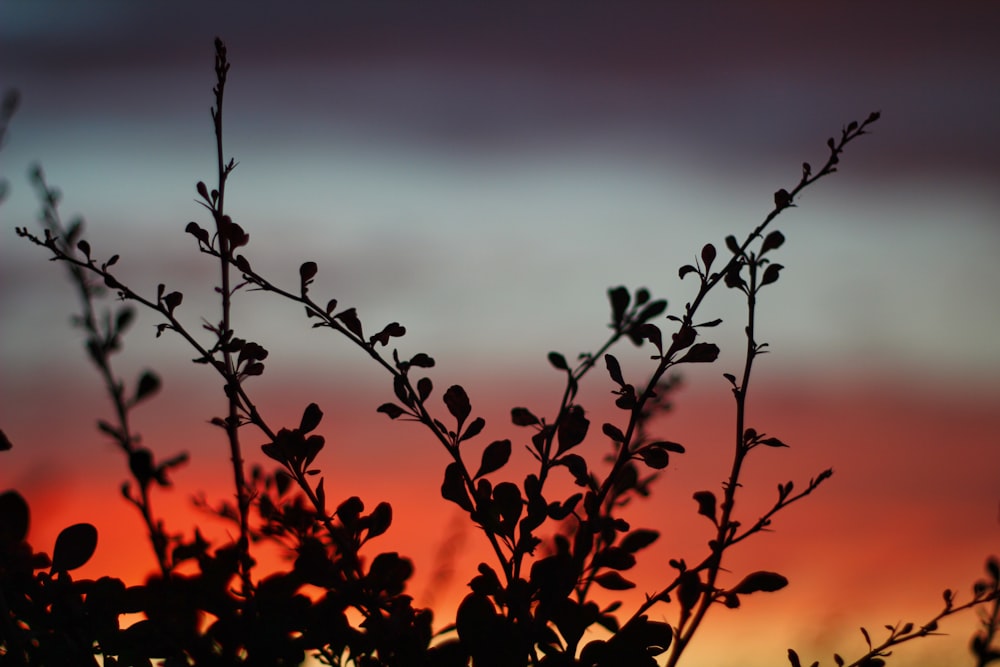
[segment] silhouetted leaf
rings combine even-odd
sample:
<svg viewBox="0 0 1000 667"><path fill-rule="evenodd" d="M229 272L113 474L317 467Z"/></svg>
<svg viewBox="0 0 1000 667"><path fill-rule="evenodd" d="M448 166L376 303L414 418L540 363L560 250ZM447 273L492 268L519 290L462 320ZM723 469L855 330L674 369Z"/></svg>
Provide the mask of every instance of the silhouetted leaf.
<svg viewBox="0 0 1000 667"><path fill-rule="evenodd" d="M740 246L735 236L729 235L724 239L728 249L735 255L740 255L741 251Z"/></svg>
<svg viewBox="0 0 1000 667"><path fill-rule="evenodd" d="M30 513L28 504L18 492L10 490L0 494L0 543L4 548L4 553L10 553L7 548L13 547L22 542L27 537L30 520Z"/></svg>
<svg viewBox="0 0 1000 667"><path fill-rule="evenodd" d="M494 472L504 466L510 458L512 447L510 440L505 439L493 442L487 446L482 455L480 467L474 477L476 479L490 473Z"/></svg>
<svg viewBox="0 0 1000 667"><path fill-rule="evenodd" d="M557 352L550 352L548 355L548 360L552 366L559 370L569 370L568 364L564 356Z"/></svg>
<svg viewBox="0 0 1000 667"><path fill-rule="evenodd" d="M788 582L787 578L777 573L765 571L757 571L747 575L732 590L733 593L744 595L756 592L775 592L787 586Z"/></svg>
<svg viewBox="0 0 1000 667"><path fill-rule="evenodd" d="M581 456L574 454L568 454L558 458L557 463L566 466L575 479L576 484L583 486L588 486L589 482L589 475L587 469L586 461Z"/></svg>
<svg viewBox="0 0 1000 667"><path fill-rule="evenodd" d="M647 340L652 343L661 356L663 352L662 345L662 332L656 325L649 323L644 323L632 328L629 332L633 342L638 345Z"/></svg>
<svg viewBox="0 0 1000 667"><path fill-rule="evenodd" d="M472 512L474 508L466 487L461 465L457 462L453 462L446 467L444 479L441 489L442 498L454 502L467 511Z"/></svg>
<svg viewBox="0 0 1000 667"><path fill-rule="evenodd" d="M601 551L595 559L595 567L606 567L615 570L626 570L635 566L636 562L635 556L630 552L620 547L611 546Z"/></svg>
<svg viewBox="0 0 1000 667"><path fill-rule="evenodd" d="M638 456L642 459L645 464L651 468L659 470L666 468L669 464L669 454L665 449L651 445L645 447L638 452Z"/></svg>
<svg viewBox="0 0 1000 667"><path fill-rule="evenodd" d="M778 280L780 271L784 268L781 264L774 263L767 266L763 274L761 281L761 286L770 284Z"/></svg>
<svg viewBox="0 0 1000 667"><path fill-rule="evenodd" d="M471 411L471 405L468 397L463 387L459 385L453 385L444 393L443 400L447 408L451 414L457 421L459 430Z"/></svg>
<svg viewBox="0 0 1000 667"><path fill-rule="evenodd" d="M690 611L697 603L704 588L697 571L689 570L680 574L677 596L682 608L685 612Z"/></svg>
<svg viewBox="0 0 1000 667"><path fill-rule="evenodd" d="M742 262L736 262L728 266L730 267L726 272L724 280L725 285L730 288L743 288L747 284L740 274L744 265Z"/></svg>
<svg viewBox="0 0 1000 667"><path fill-rule="evenodd" d="M658 531L646 529L637 529L625 535L620 544L620 548L628 552L633 553L647 547L657 540L660 534Z"/></svg>
<svg viewBox="0 0 1000 667"><path fill-rule="evenodd" d="M358 338L363 338L363 332L361 323L357 315L356 309L352 307L340 312L333 319L341 321L346 328Z"/></svg>
<svg viewBox="0 0 1000 667"><path fill-rule="evenodd" d="M388 324L382 331L374 335L369 340L369 344L374 346L375 342L380 342L383 346L387 346L391 337L400 337L406 334L406 328L395 322Z"/></svg>
<svg viewBox="0 0 1000 667"><path fill-rule="evenodd" d="M366 539L370 539L385 533L390 526L392 521L392 509L390 504L386 502L382 502L378 504L369 517L368 529Z"/></svg>
<svg viewBox="0 0 1000 667"><path fill-rule="evenodd" d="M12 449L12 444L4 432L0 429L0 451L6 451Z"/></svg>
<svg viewBox="0 0 1000 667"><path fill-rule="evenodd" d="M791 667L802 667L800 660L796 652L792 649L788 649L788 656Z"/></svg>
<svg viewBox="0 0 1000 667"><path fill-rule="evenodd" d="M137 403L146 398L153 395L160 389L161 385L159 377L152 371L146 370L141 374L137 384L136 394L132 402Z"/></svg>
<svg viewBox="0 0 1000 667"><path fill-rule="evenodd" d="M511 412L512 424L519 426L528 426L535 425L540 423L539 419L527 409L522 407L514 407Z"/></svg>
<svg viewBox="0 0 1000 667"><path fill-rule="evenodd" d="M779 439L775 437L769 437L760 440L758 443L769 447L788 447L788 445L783 442Z"/></svg>
<svg viewBox="0 0 1000 667"><path fill-rule="evenodd" d="M496 486L493 492L493 499L502 519L502 533L512 538L516 524L523 510L523 500L518 486L509 482L502 482Z"/></svg>
<svg viewBox="0 0 1000 667"><path fill-rule="evenodd" d="M91 252L91 248L89 244L86 240L80 240L77 244L77 248L89 261Z"/></svg>
<svg viewBox="0 0 1000 667"><path fill-rule="evenodd" d="M608 296L611 304L612 314L612 325L619 326L623 321L630 302L630 296L628 290L623 286L619 286L608 291Z"/></svg>
<svg viewBox="0 0 1000 667"><path fill-rule="evenodd" d="M610 423L604 423L602 426L602 430L604 434L614 441L619 443L624 442L625 436L619 428Z"/></svg>
<svg viewBox="0 0 1000 667"><path fill-rule="evenodd" d="M463 441L471 439L482 432L486 422L482 417L476 417L469 425L461 435L460 440Z"/></svg>
<svg viewBox="0 0 1000 667"><path fill-rule="evenodd" d="M611 590L627 590L635 587L635 583L625 579L622 575L617 572L612 570L600 574L594 577L594 582L604 588Z"/></svg>
<svg viewBox="0 0 1000 667"><path fill-rule="evenodd" d="M613 381L620 386L625 385L620 365L616 357L610 354L605 354L605 361L610 376Z"/></svg>
<svg viewBox="0 0 1000 667"><path fill-rule="evenodd" d="M558 441L557 456L583 442L589 429L590 422L585 416L583 408L578 405L572 405L567 409L563 419L559 424L557 436Z"/></svg>
<svg viewBox="0 0 1000 667"><path fill-rule="evenodd" d="M301 285L301 288L303 292L307 291L308 285L312 282L318 271L318 266L316 262L308 261L301 264L299 269Z"/></svg>
<svg viewBox="0 0 1000 667"><path fill-rule="evenodd" d="M792 199L790 193L783 188L778 190L774 194L774 199L775 207L779 210L786 208L792 205Z"/></svg>
<svg viewBox="0 0 1000 667"><path fill-rule="evenodd" d="M660 299L650 303L640 311L636 318L636 322L646 322L651 319L658 316L664 312L667 307L667 301Z"/></svg>
<svg viewBox="0 0 1000 667"><path fill-rule="evenodd" d="M384 403L377 408L377 412L387 414L392 419L396 419L407 412L401 407L392 403Z"/></svg>
<svg viewBox="0 0 1000 667"><path fill-rule="evenodd" d="M167 312L172 315L174 310L180 305L183 299L183 293L175 291L164 296L162 300Z"/></svg>
<svg viewBox="0 0 1000 667"><path fill-rule="evenodd" d="M417 386L417 390L418 396L421 402L426 401L429 397L432 391L433 387L432 381L426 377L418 379Z"/></svg>
<svg viewBox="0 0 1000 667"><path fill-rule="evenodd" d="M710 491L700 491L694 493L693 497L699 505L698 513L707 517L716 523L716 505L717 503L715 495Z"/></svg>
<svg viewBox="0 0 1000 667"><path fill-rule="evenodd" d="M692 346L684 356L677 361L677 363L709 363L713 362L718 358L719 352L718 346L712 343L697 343Z"/></svg>
<svg viewBox="0 0 1000 667"><path fill-rule="evenodd" d="M58 536L53 551L51 568L53 572L64 572L78 568L85 564L91 557L96 549L98 534L97 529L90 523L78 523L63 529Z"/></svg>
<svg viewBox="0 0 1000 667"><path fill-rule="evenodd" d="M710 243L706 243L701 250L701 258L704 265L704 270L706 274L709 272L710 267L717 255L715 247Z"/></svg>
<svg viewBox="0 0 1000 667"><path fill-rule="evenodd" d="M697 269L694 265L686 264L688 265L683 265L679 268L678 273L679 279L683 280L685 276L691 273L697 273Z"/></svg>
<svg viewBox="0 0 1000 667"><path fill-rule="evenodd" d="M414 367L429 368L433 367L435 364L434 359L424 353L418 353L410 359L409 364Z"/></svg>
<svg viewBox="0 0 1000 667"><path fill-rule="evenodd" d="M316 403L310 403L305 409L300 422L299 431L302 433L308 433L315 429L319 424L324 414Z"/></svg>
<svg viewBox="0 0 1000 667"><path fill-rule="evenodd" d="M209 246L210 244L210 237L208 232L195 222L191 221L187 225L185 229L186 232L194 236L202 245Z"/></svg>
<svg viewBox="0 0 1000 667"><path fill-rule="evenodd" d="M784 243L785 239L784 235L778 230L770 232L765 238L760 249L760 256L771 250L779 248Z"/></svg>
<svg viewBox="0 0 1000 667"><path fill-rule="evenodd" d="M335 512L336 515L344 525L350 528L357 524L364 509L364 503L358 496L352 496L340 503Z"/></svg>

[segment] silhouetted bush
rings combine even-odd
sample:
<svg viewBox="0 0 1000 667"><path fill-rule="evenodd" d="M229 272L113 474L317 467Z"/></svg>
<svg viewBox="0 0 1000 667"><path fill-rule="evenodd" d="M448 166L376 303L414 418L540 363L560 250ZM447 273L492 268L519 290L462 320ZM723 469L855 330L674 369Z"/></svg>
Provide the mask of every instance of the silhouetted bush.
<svg viewBox="0 0 1000 667"><path fill-rule="evenodd" d="M778 591L789 583L779 572L754 571L732 579L720 576L728 550L769 527L778 513L814 492L833 472L825 469L804 483L781 483L769 509L757 520L742 524L735 513L745 460L756 450L787 447L780 439L749 426L745 409L754 362L767 348L756 336L757 300L782 274L774 258L786 239L770 225L807 187L836 171L846 146L869 131L879 113L848 124L827 142L826 158L817 169L804 162L797 184L775 191L773 209L745 237L727 236L722 248L707 243L678 276L694 284L695 294L680 312L665 316L667 303L644 289L610 288L610 333L594 352L571 359L552 351L547 360L566 379L560 406L554 415L537 415L522 406L510 411L536 467L523 480L500 477L515 448L511 438L481 444L485 425L464 388L455 384L439 392L429 373L436 363L427 353L404 353L395 345L407 330L396 321L377 328L362 322L357 309L312 294L319 266L303 262L295 285L280 285L254 269L247 232L226 213L226 187L237 163L224 157L222 112L229 65L225 46L217 40L213 116L218 162L215 186L197 183L197 193L212 222L186 226L199 251L219 262L220 313L204 318L206 334L183 324L184 295L161 284L154 295L138 294L116 275L117 254L106 259L83 238L82 224L63 225L58 198L39 168L30 175L42 202L43 235L18 227L17 233L67 266L83 307L76 321L86 338L86 349L114 404L114 418L98 424L127 460L129 478L120 491L141 515L158 569L144 583L130 586L116 578L74 579L72 574L95 552L98 531L88 522L61 531L49 557L28 544L29 506L15 490L0 494L0 653L7 665L95 664L99 656L105 665L299 665L310 655L332 665L547 666L676 665L713 607L739 608L748 596ZM395 400L376 408L386 418L423 424L451 457L438 483L444 500L459 506L489 543L494 560L479 564L453 622L435 634L431 610L415 607L405 588L414 566L398 553L379 553L368 543L392 528L393 509L384 501L371 507L356 496L335 503L315 462L325 440L316 431L325 416L316 402L304 407L298 424L281 427L266 420L246 381L265 372L268 350L231 325L233 293L253 289L294 302L304 309L308 323L346 338L391 380ZM658 589L634 610L594 602L594 587L617 592L635 587L627 573L660 533L628 524L623 509L633 497L650 495L654 479L685 447L651 434L650 419L665 410L677 369L716 361L720 348L705 339L721 321L701 318L702 304L720 287L742 294L746 307L744 362L740 374L725 374L735 399L731 471L720 489L695 492L696 512L712 525L714 536L699 561L668 560ZM130 425L131 410L157 393L161 379L148 369L129 384L113 366L137 304L158 314L157 334L179 335L195 350L196 362L225 380L225 413L213 419L229 446L236 500L216 510L239 528L232 543L211 546L197 530L187 536L168 530L154 512L151 498L188 454L161 456L144 447ZM998 562L989 560L985 578L962 603L946 590L942 612L923 624L894 624L880 643L863 630L868 650L850 666L880 666L893 646L934 633L941 618L981 604L984 622L971 647L980 667L996 660ZM577 398L578 388L594 369L610 378L620 417L595 429ZM254 545L261 539L277 540L295 551L290 569L264 573L255 568ZM650 373L640 381L626 376L611 350L624 339L650 352ZM245 466L243 454L246 429L264 435L263 453L275 462L273 470ZM610 447L606 461L587 460L576 448L597 430ZM549 483L555 475L569 475L576 491L564 496ZM660 604L672 610L674 623L651 620L649 613ZM0 115L0 139L17 104L12 95ZM141 620L122 627L124 614L141 614ZM184 562L197 563L194 575L177 569ZM788 651L792 667L803 664L793 650ZM123 303L112 306L103 299L110 293Z"/></svg>

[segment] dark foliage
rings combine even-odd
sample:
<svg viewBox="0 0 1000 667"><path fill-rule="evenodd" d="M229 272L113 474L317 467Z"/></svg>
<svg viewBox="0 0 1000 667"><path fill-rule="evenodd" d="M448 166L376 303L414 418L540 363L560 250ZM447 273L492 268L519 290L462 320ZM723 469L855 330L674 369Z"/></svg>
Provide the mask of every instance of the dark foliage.
<svg viewBox="0 0 1000 667"><path fill-rule="evenodd" d="M57 196L38 168L31 175L42 202L43 235L19 227L17 233L68 267L82 304L76 323L114 406L114 417L98 427L122 450L129 479L120 490L141 516L158 569L143 584L130 586L116 578L74 579L73 573L95 553L98 531L88 522L63 529L48 555L28 544L29 507L15 490L0 495L0 656L11 665L113 665L298 665L309 655L333 665L402 666L548 667L677 664L711 609L741 607L749 596L779 591L789 583L780 573L763 571L729 575L723 565L729 549L771 526L776 514L814 492L833 472L825 469L804 483L779 484L773 503L761 517L747 522L736 511L744 464L755 449L785 448L787 444L752 427L745 408L755 359L767 349L756 333L757 299L782 273L773 257L786 238L769 226L812 183L836 171L846 146L869 131L879 113L849 124L833 139L818 170L804 163L797 184L775 191L773 209L742 240L730 235L721 250L709 242L678 275L693 282L694 294L682 309L664 317L668 304L645 289L610 288L610 333L595 351L571 358L553 350L547 360L565 382L558 408L546 416L519 405L510 412L518 436L486 441L486 425L463 386L451 385L437 397L429 372L435 361L425 353L403 354L395 345L408 330L396 321L380 327L363 322L357 308L312 296L319 265L310 261L300 264L298 284L283 287L253 269L249 233L226 213L226 185L237 163L223 156L223 105L230 66L225 45L217 40L212 114L218 160L214 188L198 181L195 189L211 223L186 225L199 251L220 265L219 312L198 331L187 327L183 294L160 284L154 296L139 295L115 273L117 254L104 261L83 237L82 223L62 223ZM369 545L392 527L393 513L389 503L368 504L357 496L333 502L316 461L324 446L321 406L310 402L296 425L274 426L253 401L249 380L267 371L268 349L233 329L231 296L239 290L257 290L299 304L312 325L344 337L390 377L394 398L376 409L393 420L418 422L451 457L439 482L443 500L455 504L481 531L493 551L492 563L480 563L453 622L434 635L432 611L415 607L405 588L414 568L406 557ZM631 526L624 511L631 499L649 495L657 473L686 451L682 444L650 435L651 418L664 411L682 365L715 363L720 349L707 339L720 320L702 320L702 303L720 286L742 293L746 306L743 370L725 374L734 396L731 472L720 488L694 493L696 511L713 525L713 537L699 562L670 559L658 587L634 611L596 604L592 590L622 591L636 586L628 575L640 554L661 536L655 528ZM152 501L188 455L158 456L144 446L130 424L131 409L155 396L161 383L154 371L144 370L130 386L113 368L137 305L158 315L157 334L177 334L194 349L197 363L224 379L224 411L211 421L222 430L232 464L234 500L212 510L233 522L238 534L230 543L211 545L199 534L173 533L156 516ZM944 610L927 624L888 626L888 640L875 645L863 629L868 652L850 665L879 666L893 645L933 633L940 619L975 605L988 610L971 647L980 667L997 660L997 565L992 559L985 579L961 605L946 591ZM620 417L595 429L577 395L581 383L596 366L606 372ZM252 545L263 539L278 541L295 554L287 571L257 572ZM612 349L624 339L650 352L652 365L644 378L628 378ZM535 466L522 480L499 477L523 444ZM273 470L246 466L242 451L249 437L273 463ZM610 452L604 460L588 460L576 449L588 438L601 439ZM0 115L0 139L17 101L10 96ZM576 487L563 495L550 480L564 474ZM659 618L672 609L673 623L650 619L655 606ZM122 303L102 311L108 292ZM184 561L197 565L189 575L177 570ZM138 622L122 623L125 614L142 614ZM12 448L0 433L0 450ZM790 649L792 667L802 663Z"/></svg>

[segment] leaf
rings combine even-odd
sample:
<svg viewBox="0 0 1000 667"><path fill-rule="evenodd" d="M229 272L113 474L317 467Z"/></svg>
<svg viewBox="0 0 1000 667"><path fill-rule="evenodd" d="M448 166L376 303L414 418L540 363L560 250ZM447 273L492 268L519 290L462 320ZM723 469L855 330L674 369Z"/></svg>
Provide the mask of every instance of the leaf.
<svg viewBox="0 0 1000 667"><path fill-rule="evenodd" d="M604 434L614 441L620 443L625 441L625 434L616 426L610 423L603 423L602 430Z"/></svg>
<svg viewBox="0 0 1000 667"><path fill-rule="evenodd" d="M454 502L467 511L471 513L474 509L472 502L468 494L465 483L461 465L457 462L453 462L446 467L444 479L441 489L442 498Z"/></svg>
<svg viewBox="0 0 1000 667"><path fill-rule="evenodd" d="M767 285L775 282L778 280L780 271L784 268L783 265L774 263L767 266L763 274L761 282L761 286Z"/></svg>
<svg viewBox="0 0 1000 667"><path fill-rule="evenodd" d="M775 437L769 437L759 441L759 445L760 444L770 447L788 447L788 445L783 442L779 439Z"/></svg>
<svg viewBox="0 0 1000 667"><path fill-rule="evenodd" d="M392 403L384 403L377 408L377 412L387 414L392 419L396 419L406 413L404 409L397 405Z"/></svg>
<svg viewBox="0 0 1000 667"><path fill-rule="evenodd" d="M63 529L58 536L53 550L51 571L56 572L66 572L81 567L90 559L96 549L98 534L97 529L90 523L78 523Z"/></svg>
<svg viewBox="0 0 1000 667"><path fill-rule="evenodd" d="M206 246L210 245L210 238L208 232L195 222L191 221L187 225L185 229L186 233L193 235L201 244Z"/></svg>
<svg viewBox="0 0 1000 667"><path fill-rule="evenodd" d="M511 455L512 444L510 440L506 439L493 442L487 446L482 455L480 467L474 477L476 479L490 473L494 472L504 466L508 461Z"/></svg>
<svg viewBox="0 0 1000 667"><path fill-rule="evenodd" d="M685 276L691 273L696 273L697 271L696 267L692 265L688 264L680 267L678 271L679 278L683 280Z"/></svg>
<svg viewBox="0 0 1000 667"><path fill-rule="evenodd" d="M701 253L701 257L704 267L705 272L708 273L710 267L716 257L717 253L715 247L710 243L708 243L703 246Z"/></svg>
<svg viewBox="0 0 1000 667"><path fill-rule="evenodd" d="M718 358L719 352L718 346L712 343L697 343L692 346L684 356L677 361L677 363L709 363L713 362Z"/></svg>
<svg viewBox="0 0 1000 667"><path fill-rule="evenodd" d="M410 359L409 363L411 366L425 368L432 368L435 364L435 360L425 353L418 353Z"/></svg>
<svg viewBox="0 0 1000 667"><path fill-rule="evenodd" d="M611 305L612 311L612 324L616 327L620 325L623 321L630 301L629 291L623 285L609 290L608 295Z"/></svg>
<svg viewBox="0 0 1000 667"><path fill-rule="evenodd" d="M451 415L457 419L458 427L460 430L464 422L471 412L471 405L468 397L463 387L459 385L451 385L443 396L443 400Z"/></svg>
<svg viewBox="0 0 1000 667"><path fill-rule="evenodd" d="M0 429L0 451L6 451L12 449L12 444L4 432Z"/></svg>
<svg viewBox="0 0 1000 667"><path fill-rule="evenodd" d="M308 261L301 264L299 270L302 288L304 292L308 284L312 282L318 271L318 266L316 262Z"/></svg>
<svg viewBox="0 0 1000 667"><path fill-rule="evenodd" d="M762 255L770 250L777 249L784 243L785 239L784 235L779 231L773 231L765 237L760 250L760 255Z"/></svg>
<svg viewBox="0 0 1000 667"><path fill-rule="evenodd" d="M703 588L698 572L693 570L688 570L679 575L679 583L677 596L682 608L685 613L694 608L700 598Z"/></svg>
<svg viewBox="0 0 1000 667"><path fill-rule="evenodd" d="M662 448L650 445L639 451L638 454L645 464L651 468L659 470L666 468L669 464L669 454Z"/></svg>
<svg viewBox="0 0 1000 667"><path fill-rule="evenodd" d="M115 330L120 333L126 330L134 320L135 312L133 308L125 307L120 310L116 315Z"/></svg>
<svg viewBox="0 0 1000 667"><path fill-rule="evenodd" d="M594 577L593 581L605 589L612 590L627 590L635 587L635 583L625 579L622 575L617 572L612 570L603 573Z"/></svg>
<svg viewBox="0 0 1000 667"><path fill-rule="evenodd" d="M418 379L417 386L417 390L418 396L421 402L426 401L429 397L432 391L433 387L432 381L426 377Z"/></svg>
<svg viewBox="0 0 1000 667"><path fill-rule="evenodd" d="M133 402L137 403L146 398L156 393L161 388L161 382L158 376L153 371L145 370L141 375L138 381L136 393Z"/></svg>
<svg viewBox="0 0 1000 667"><path fill-rule="evenodd" d="M605 354L605 360L608 372L613 381L620 386L624 386L625 384L620 365L616 357L610 354Z"/></svg>
<svg viewBox="0 0 1000 667"><path fill-rule="evenodd" d="M172 315L174 310L180 305L183 299L183 294L177 290L164 296L162 300L168 313Z"/></svg>
<svg viewBox="0 0 1000 667"><path fill-rule="evenodd" d="M559 370L569 370L568 364L565 358L562 354L553 351L548 354L548 359L551 365Z"/></svg>
<svg viewBox="0 0 1000 667"><path fill-rule="evenodd" d="M319 424L324 414L316 403L310 403L306 408L301 419L299 429L300 433L308 433L315 429Z"/></svg>
<svg viewBox="0 0 1000 667"><path fill-rule="evenodd" d="M649 444L649 446L658 447L662 448L670 452L677 453L685 453L685 449L684 446L678 443L670 441L656 441Z"/></svg>
<svg viewBox="0 0 1000 667"><path fill-rule="evenodd" d="M461 441L469 440L479 434L483 429L486 422L482 417L476 417L469 425L462 434L460 438Z"/></svg>
<svg viewBox="0 0 1000 667"><path fill-rule="evenodd" d="M82 253L83 253L88 260L90 259L91 249L89 243L85 240L80 240L77 244L77 249Z"/></svg>
<svg viewBox="0 0 1000 667"><path fill-rule="evenodd" d="M585 416L583 408L577 405L573 405L568 408L562 420L559 424L557 436L558 441L557 456L583 442L589 429L590 422Z"/></svg>
<svg viewBox="0 0 1000 667"><path fill-rule="evenodd" d="M620 548L630 553L634 553L649 546L659 538L660 534L658 531L646 529L638 529L627 533L620 543Z"/></svg>
<svg viewBox="0 0 1000 667"><path fill-rule="evenodd" d="M757 571L747 575L732 590L733 593L744 595L756 592L774 592L780 590L788 585L788 580L783 576L774 572L764 571Z"/></svg>
<svg viewBox="0 0 1000 667"><path fill-rule="evenodd" d="M774 199L775 207L779 210L786 208L792 205L792 198L789 192L783 188L778 190L774 194Z"/></svg>
<svg viewBox="0 0 1000 667"><path fill-rule="evenodd" d="M380 502L368 517L369 521L368 529L366 539L370 539L386 532L390 526L392 521L392 509L390 504L386 502Z"/></svg>
<svg viewBox="0 0 1000 667"><path fill-rule="evenodd" d="M792 649L788 649L788 656L791 667L802 667L800 660L796 652Z"/></svg>
<svg viewBox="0 0 1000 667"><path fill-rule="evenodd" d="M10 490L0 494L0 543L3 547L5 553L14 553L12 548L19 544L27 537L30 521L30 513L28 504L18 492Z"/></svg>
<svg viewBox="0 0 1000 667"><path fill-rule="evenodd" d="M383 346L387 346L391 337L400 337L406 334L406 328L396 322L388 324L382 331L374 335L369 340L369 344L374 346L375 342L380 342Z"/></svg>
<svg viewBox="0 0 1000 667"><path fill-rule="evenodd" d="M340 320L348 330L355 335L359 339L363 338L363 332L361 323L357 315L356 309L352 307L345 310L334 316L334 320Z"/></svg>
<svg viewBox="0 0 1000 667"><path fill-rule="evenodd" d="M742 253L740 246L735 236L731 235L728 235L725 240L728 249L735 255L741 255Z"/></svg>
<svg viewBox="0 0 1000 667"><path fill-rule="evenodd" d="M574 478L576 484L580 486L588 486L590 481L589 474L587 468L586 462L581 456L574 454L568 454L558 459L556 463L566 466Z"/></svg>
<svg viewBox="0 0 1000 667"><path fill-rule="evenodd" d="M641 322L645 322L665 312L667 305L667 300L660 299L652 302L642 309L636 318L636 321Z"/></svg>
<svg viewBox="0 0 1000 667"><path fill-rule="evenodd" d="M700 491L693 494L693 498L698 504L699 508L698 513L707 517L716 523L716 496L710 491Z"/></svg>
<svg viewBox="0 0 1000 667"><path fill-rule="evenodd" d="M628 570L635 566L636 562L636 558L632 553L625 550L620 547L611 546L599 553L595 560L595 568L606 567L615 570Z"/></svg>
<svg viewBox="0 0 1000 667"><path fill-rule="evenodd" d="M536 425L540 423L539 419L527 409L522 407L516 407L511 410L512 424L519 426L527 426Z"/></svg>

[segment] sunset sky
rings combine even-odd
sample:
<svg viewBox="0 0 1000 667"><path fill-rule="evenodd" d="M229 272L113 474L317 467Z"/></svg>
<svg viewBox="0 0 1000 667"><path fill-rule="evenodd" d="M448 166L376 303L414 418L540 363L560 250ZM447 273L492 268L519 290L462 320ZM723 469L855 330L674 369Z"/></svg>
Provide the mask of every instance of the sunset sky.
<svg viewBox="0 0 1000 667"><path fill-rule="evenodd" d="M314 294L356 306L369 331L395 320L407 327L400 354L430 353L437 392L460 382L488 424L482 443L510 436L519 447L527 434L509 425L509 408L522 405L551 418L561 395L560 377L544 360L551 349L571 357L598 347L607 333L607 288L647 286L678 314L694 289L676 276L705 243L747 233L769 211L775 189L795 186L802 161L823 164L826 138L876 109L883 113L872 134L849 146L839 172L806 190L776 223L788 240L778 252L783 277L761 296L759 333L774 352L760 359L750 402L750 424L792 445L751 457L743 517L750 522L765 508L778 483L836 469L830 483L732 556L732 581L751 569L777 569L792 581L788 589L710 618L687 664L722 667L780 665L790 645L808 662L863 653L859 627L929 619L946 587L967 595L987 555L1000 552L1000 24L996 3L688 3L676 6L606 3L352 3L333 6L170 3L159 10L124 2L0 3L0 88L17 87L23 98L0 158L11 193L0 209L0 427L15 445L0 457L0 489L19 489L33 507L33 546L48 551L61 527L81 520L98 524L102 542L84 577L114 572L136 583L154 564L137 516L117 493L128 472L119 454L93 426L111 411L68 318L77 305L61 268L14 234L14 226L34 226L38 208L25 174L36 161L64 195L63 215L83 215L96 257L120 253L119 276L146 296L161 282L186 294L181 311L193 330L218 317L212 291L217 269L182 231L190 219L210 225L193 186L214 174L212 39L224 38L233 64L226 99L226 153L240 162L228 187L228 211L252 236L246 253L257 270L294 289L301 261L319 262ZM294 424L309 401L321 404L328 445L320 458L330 497L392 501L397 522L377 546L410 555L418 566L411 593L447 618L473 572L484 541L438 494L447 455L417 425L392 423L374 409L393 396L388 376L331 333L311 330L298 308L252 292L237 300L238 334L270 349L267 373L248 384L270 422ZM716 489L728 471L733 401L721 374L741 367L742 304L730 293L718 293L704 311L726 323L711 333L724 352L717 364L690 369L661 435L688 447L629 519L665 534L640 562L636 600L656 587L670 557L700 560L709 527L690 497L695 490ZM155 316L143 313L116 361L127 380L150 366L165 379L162 394L135 413L146 444L165 457L185 449L194 459L155 502L178 531L196 522L220 545L230 528L190 509L190 495L202 488L215 500L229 497L226 447L207 421L224 410L220 383L175 336L154 337ZM975 625L972 614L949 620L943 636L899 649L897 667L971 664L965 645ZM594 371L580 396L594 423L617 419L606 374ZM619 350L629 378L641 382L649 356L627 344ZM454 576L432 585L446 543L456 547ZM248 431L244 442L254 463L264 438ZM598 458L605 444L599 433L583 445ZM522 448L510 470L523 474L529 462Z"/></svg>

